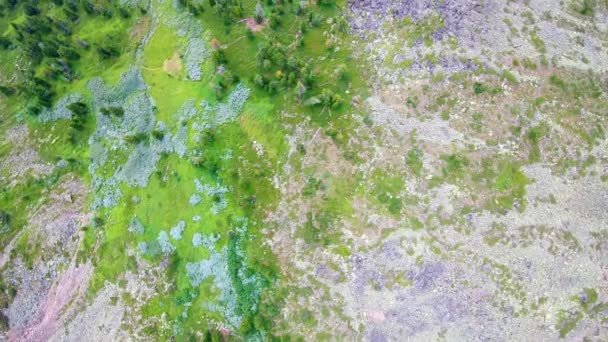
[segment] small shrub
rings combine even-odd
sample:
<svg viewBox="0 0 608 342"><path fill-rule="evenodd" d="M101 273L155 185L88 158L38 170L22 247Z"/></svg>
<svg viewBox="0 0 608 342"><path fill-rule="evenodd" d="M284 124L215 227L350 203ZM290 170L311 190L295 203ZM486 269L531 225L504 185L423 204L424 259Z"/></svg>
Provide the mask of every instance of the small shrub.
<svg viewBox="0 0 608 342"><path fill-rule="evenodd" d="M445 163L443 170L444 176L453 175L459 176L463 174L462 173L465 167L469 165L469 160L465 157L459 154L453 154L446 156L442 157Z"/></svg>
<svg viewBox="0 0 608 342"><path fill-rule="evenodd" d="M487 91L487 89L483 84L479 82L475 82L474 85L474 93L477 95L481 94Z"/></svg>
<svg viewBox="0 0 608 342"><path fill-rule="evenodd" d="M595 12L596 4L597 6L596 0L579 0L572 3L572 8L578 13L584 16L593 16Z"/></svg>
<svg viewBox="0 0 608 342"><path fill-rule="evenodd" d="M405 160L406 164L413 173L418 176L420 175L423 168L422 157L421 159L422 153L419 149L415 148L412 148L406 155Z"/></svg>
<svg viewBox="0 0 608 342"><path fill-rule="evenodd" d="M118 106L114 107L105 107L100 109L100 112L104 115L111 116L122 117L124 114L124 109L121 107Z"/></svg>

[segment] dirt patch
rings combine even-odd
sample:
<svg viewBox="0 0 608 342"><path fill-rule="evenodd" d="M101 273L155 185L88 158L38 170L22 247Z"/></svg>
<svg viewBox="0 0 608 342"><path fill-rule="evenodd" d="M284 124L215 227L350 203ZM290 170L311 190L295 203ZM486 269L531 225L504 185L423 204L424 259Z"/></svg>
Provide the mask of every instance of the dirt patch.
<svg viewBox="0 0 608 342"><path fill-rule="evenodd" d="M150 27L151 19L149 16L143 16L145 17L141 17L131 30L130 35L131 39L134 41L139 42L143 40Z"/></svg>
<svg viewBox="0 0 608 342"><path fill-rule="evenodd" d="M266 23L268 22L264 21L260 24L256 23L256 21L252 18L246 18L242 20L241 20L247 27L247 28L253 32L258 32L264 29L264 27L268 24Z"/></svg>
<svg viewBox="0 0 608 342"><path fill-rule="evenodd" d="M181 72L182 68L182 63L179 54L175 53L170 59L166 59L163 63L163 70L167 73L174 76L178 75Z"/></svg>

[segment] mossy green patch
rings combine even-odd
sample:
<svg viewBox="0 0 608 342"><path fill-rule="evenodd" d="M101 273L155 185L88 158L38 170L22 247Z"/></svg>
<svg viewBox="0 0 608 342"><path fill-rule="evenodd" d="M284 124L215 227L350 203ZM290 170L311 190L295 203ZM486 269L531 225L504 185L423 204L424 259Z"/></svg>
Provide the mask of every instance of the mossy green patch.
<svg viewBox="0 0 608 342"><path fill-rule="evenodd" d="M442 159L444 162L444 166L442 170L444 177L454 177L459 178L463 176L465 168L470 164L469 159L465 156L456 152L455 154L447 155L443 156Z"/></svg>
<svg viewBox="0 0 608 342"><path fill-rule="evenodd" d="M423 169L422 155L423 153L419 148L413 148L408 151L405 158L405 162L408 167L415 176L420 176Z"/></svg>
<svg viewBox="0 0 608 342"><path fill-rule="evenodd" d="M372 178L373 185L371 193L377 201L386 207L390 214L397 216L399 215L403 205L402 203L401 192L404 189L405 183L402 175L396 174L391 174L380 170L376 170L373 175Z"/></svg>
<svg viewBox="0 0 608 342"><path fill-rule="evenodd" d="M507 209L511 209L517 201L520 206L519 210L523 210L525 203L523 203L526 186L529 182L526 176L522 173L517 165L509 162L503 162L499 164L496 178L493 183L494 187L497 191L497 195L494 199L494 203L498 208Z"/></svg>

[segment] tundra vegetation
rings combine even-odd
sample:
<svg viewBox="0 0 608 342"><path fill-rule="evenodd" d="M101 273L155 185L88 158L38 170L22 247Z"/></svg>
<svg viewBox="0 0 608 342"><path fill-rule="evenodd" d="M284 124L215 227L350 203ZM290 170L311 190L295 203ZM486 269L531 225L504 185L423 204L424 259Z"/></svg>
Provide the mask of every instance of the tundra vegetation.
<svg viewBox="0 0 608 342"><path fill-rule="evenodd" d="M0 0L0 288L0 339L31 340L61 339L230 340L353 340L606 339L607 310L608 198L607 138L608 102L608 5L607 1L515 2L368 0Z"/></svg>

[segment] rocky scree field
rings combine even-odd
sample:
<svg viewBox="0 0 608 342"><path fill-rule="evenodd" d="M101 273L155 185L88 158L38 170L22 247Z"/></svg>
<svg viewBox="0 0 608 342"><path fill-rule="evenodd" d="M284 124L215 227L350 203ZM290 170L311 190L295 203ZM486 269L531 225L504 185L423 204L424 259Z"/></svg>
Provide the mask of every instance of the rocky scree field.
<svg viewBox="0 0 608 342"><path fill-rule="evenodd" d="M121 340L232 341L529 341L605 341L608 337L608 12L606 0L524 1L490 0L119 0L0 0L0 341L114 341Z"/></svg>

